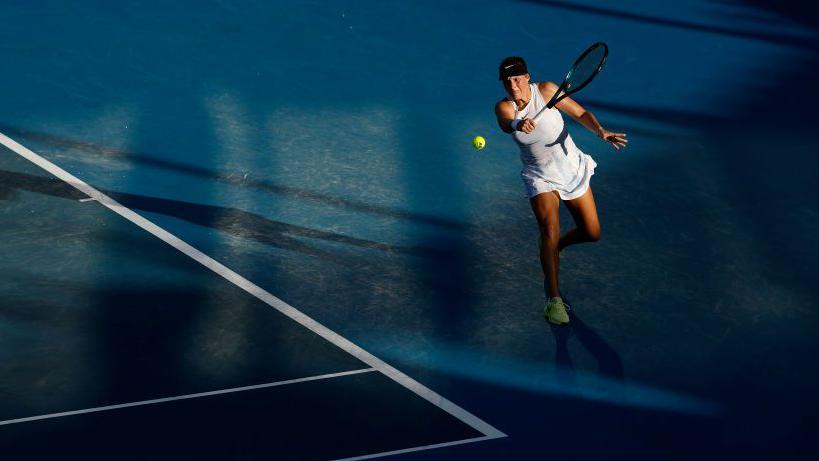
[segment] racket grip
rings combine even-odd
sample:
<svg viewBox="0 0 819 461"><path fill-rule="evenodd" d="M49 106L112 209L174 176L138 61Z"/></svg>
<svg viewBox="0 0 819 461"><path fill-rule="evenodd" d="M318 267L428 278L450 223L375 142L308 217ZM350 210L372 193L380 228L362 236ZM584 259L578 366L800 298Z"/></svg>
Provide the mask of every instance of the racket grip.
<svg viewBox="0 0 819 461"><path fill-rule="evenodd" d="M542 109L532 118L532 120L536 125L540 121L548 108L549 107Z"/></svg>

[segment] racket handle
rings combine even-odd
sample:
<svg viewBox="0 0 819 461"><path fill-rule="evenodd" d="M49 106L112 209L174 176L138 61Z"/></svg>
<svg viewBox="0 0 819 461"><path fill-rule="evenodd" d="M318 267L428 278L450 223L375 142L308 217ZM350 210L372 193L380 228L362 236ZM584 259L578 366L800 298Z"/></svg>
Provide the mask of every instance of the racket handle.
<svg viewBox="0 0 819 461"><path fill-rule="evenodd" d="M539 111L532 119L532 120L536 125L541 120L545 113L549 108L548 109L548 106Z"/></svg>
<svg viewBox="0 0 819 461"><path fill-rule="evenodd" d="M533 122L537 124L540 120L545 114L547 110L551 109L556 103L559 99L555 97L561 91L559 90L551 99L546 105L543 109L542 109L532 118Z"/></svg>

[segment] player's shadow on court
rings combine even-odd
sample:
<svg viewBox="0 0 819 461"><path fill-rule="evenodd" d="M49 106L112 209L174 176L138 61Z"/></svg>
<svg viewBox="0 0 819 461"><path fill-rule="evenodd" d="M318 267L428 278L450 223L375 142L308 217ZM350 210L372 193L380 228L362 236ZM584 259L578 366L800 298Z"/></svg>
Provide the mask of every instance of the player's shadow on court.
<svg viewBox="0 0 819 461"><path fill-rule="evenodd" d="M623 379L624 375L623 365L620 356L606 341L587 325L581 319L576 313L572 312L570 324L562 326L549 325L554 335L556 343L556 354L555 361L562 373L563 378L572 381L574 366L569 349L569 339L573 335L577 338L582 347L588 351L597 362L599 374L605 377L618 380Z"/></svg>

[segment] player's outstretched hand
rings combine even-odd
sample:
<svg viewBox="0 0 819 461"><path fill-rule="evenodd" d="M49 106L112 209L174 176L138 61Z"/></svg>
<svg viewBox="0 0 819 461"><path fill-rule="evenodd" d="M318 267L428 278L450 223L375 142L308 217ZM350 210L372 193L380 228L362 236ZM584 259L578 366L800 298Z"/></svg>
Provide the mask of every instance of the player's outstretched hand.
<svg viewBox="0 0 819 461"><path fill-rule="evenodd" d="M625 133L615 133L604 129L597 135L602 139L612 145L616 150L620 150L621 148L625 148L628 142Z"/></svg>

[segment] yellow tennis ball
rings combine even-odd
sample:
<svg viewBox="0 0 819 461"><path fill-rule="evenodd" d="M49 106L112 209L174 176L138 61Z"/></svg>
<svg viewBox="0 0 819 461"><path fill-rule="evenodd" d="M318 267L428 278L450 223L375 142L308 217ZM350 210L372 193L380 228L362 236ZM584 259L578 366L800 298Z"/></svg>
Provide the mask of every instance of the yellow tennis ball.
<svg viewBox="0 0 819 461"><path fill-rule="evenodd" d="M481 136L476 136L473 140L472 142L473 146L476 150L480 150L484 148L486 146L486 142L484 138Z"/></svg>

